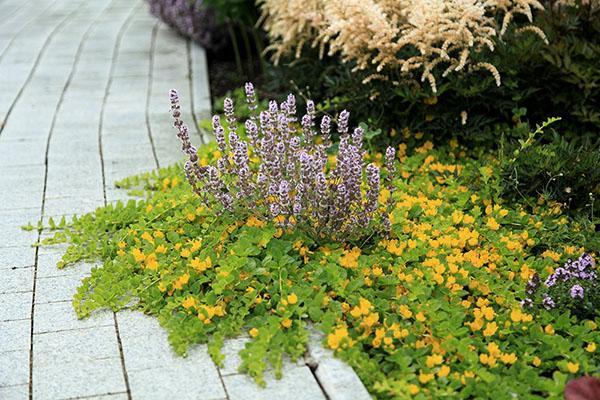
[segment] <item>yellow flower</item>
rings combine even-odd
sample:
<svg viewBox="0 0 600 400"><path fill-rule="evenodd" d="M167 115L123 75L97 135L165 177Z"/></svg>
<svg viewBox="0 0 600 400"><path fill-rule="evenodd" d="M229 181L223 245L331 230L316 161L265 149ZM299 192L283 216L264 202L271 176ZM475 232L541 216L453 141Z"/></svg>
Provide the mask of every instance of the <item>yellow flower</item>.
<svg viewBox="0 0 600 400"><path fill-rule="evenodd" d="M567 369L570 373L574 374L578 372L579 368L579 363L568 362L567 365Z"/></svg>
<svg viewBox="0 0 600 400"><path fill-rule="evenodd" d="M181 276L174 282L173 283L173 289L181 289L183 286L184 285L188 283L189 279L189 274L186 273Z"/></svg>
<svg viewBox="0 0 600 400"><path fill-rule="evenodd" d="M191 255L191 251L188 249L183 249L180 254L182 256L180 257L186 258L190 256Z"/></svg>
<svg viewBox="0 0 600 400"><path fill-rule="evenodd" d="M157 261L156 256L154 253L152 253L146 258L145 263L146 268L150 269L151 270L157 270L159 265Z"/></svg>
<svg viewBox="0 0 600 400"><path fill-rule="evenodd" d="M463 219L464 215L461 210L457 210L452 213L452 220L455 225L459 224Z"/></svg>
<svg viewBox="0 0 600 400"><path fill-rule="evenodd" d="M188 297L182 302L182 306L186 309L187 309L196 305L196 300L192 297Z"/></svg>
<svg viewBox="0 0 600 400"><path fill-rule="evenodd" d="M349 337L347 328L344 326L342 326L337 328L331 333L328 336L327 342L329 347L334 350L338 349L344 343L344 339L348 345L351 346L353 342Z"/></svg>
<svg viewBox="0 0 600 400"><path fill-rule="evenodd" d="M450 367L449 367L446 365L442 365L439 370L438 372L438 376L441 377L447 377L450 372Z"/></svg>
<svg viewBox="0 0 600 400"><path fill-rule="evenodd" d="M407 319L412 317L413 314L411 310L405 305L401 305L399 308L399 311L403 318Z"/></svg>
<svg viewBox="0 0 600 400"><path fill-rule="evenodd" d="M372 272L374 276L378 277L382 275L383 273L383 271L381 267L377 266L375 267L373 267Z"/></svg>
<svg viewBox="0 0 600 400"><path fill-rule="evenodd" d="M490 321L494 318L495 314L494 310L490 307L485 306L481 308L481 309L483 316L489 321Z"/></svg>
<svg viewBox="0 0 600 400"><path fill-rule="evenodd" d="M296 294L293 293L289 295L288 294L287 299L288 303L292 305L297 303L298 299Z"/></svg>
<svg viewBox="0 0 600 400"><path fill-rule="evenodd" d="M126 247L126 243L122 241L118 242L117 246L121 249L125 248Z"/></svg>
<svg viewBox="0 0 600 400"><path fill-rule="evenodd" d="M555 331L552 325L551 324L547 324L544 329L545 333L549 334L550 335L554 335Z"/></svg>
<svg viewBox="0 0 600 400"><path fill-rule="evenodd" d="M379 314L377 313L371 313L366 316L361 324L361 326L365 326L365 327L369 328L376 324L378 322L379 318Z"/></svg>
<svg viewBox="0 0 600 400"><path fill-rule="evenodd" d="M442 355L438 354L432 354L434 355L427 356L426 359L426 364L428 368L431 368L442 363L443 362L443 358Z"/></svg>
<svg viewBox="0 0 600 400"><path fill-rule="evenodd" d="M282 320L281 325L285 328L289 328L292 324L292 320L288 319L290 318L285 318L287 319Z"/></svg>
<svg viewBox="0 0 600 400"><path fill-rule="evenodd" d="M249 332L250 336L255 337L257 337L259 333L258 329L256 328L251 328Z"/></svg>
<svg viewBox="0 0 600 400"><path fill-rule="evenodd" d="M540 364L541 366L541 359L539 357L535 356L532 361L532 365L535 365L533 366L538 367Z"/></svg>
<svg viewBox="0 0 600 400"><path fill-rule="evenodd" d="M588 344L585 349L588 352L594 352L596 349L596 344L593 342L592 342Z"/></svg>
<svg viewBox="0 0 600 400"><path fill-rule="evenodd" d="M542 257L549 258L556 262L557 262L560 260L561 256L560 254L551 250L545 250L541 255Z"/></svg>
<svg viewBox="0 0 600 400"><path fill-rule="evenodd" d="M187 212L186 217L189 222L193 222L196 218L196 214L194 213L188 213Z"/></svg>
<svg viewBox="0 0 600 400"><path fill-rule="evenodd" d="M509 354L502 354L500 357L501 361L506 364L513 364L517 361L517 357L515 353L511 353Z"/></svg>
<svg viewBox="0 0 600 400"><path fill-rule="evenodd" d="M493 342L492 342L487 345L487 350L490 355L495 357L501 355L501 352L497 344Z"/></svg>
<svg viewBox="0 0 600 400"><path fill-rule="evenodd" d="M406 246L406 243L404 242L399 243L398 240L394 239L390 240L387 244L386 249L389 253L397 256L401 256Z"/></svg>
<svg viewBox="0 0 600 400"><path fill-rule="evenodd" d="M420 392L420 388L417 385L413 384L409 384L408 387L409 394L414 395L418 394Z"/></svg>
<svg viewBox="0 0 600 400"><path fill-rule="evenodd" d="M255 216L250 216L246 222L246 225L250 227L256 227L261 228L265 226L266 224L265 222L260 220Z"/></svg>
<svg viewBox="0 0 600 400"><path fill-rule="evenodd" d="M424 316L423 312L420 312L415 315L416 320L420 322L424 322L426 319L425 314Z"/></svg>
<svg viewBox="0 0 600 400"><path fill-rule="evenodd" d="M418 377L420 383L425 384L434 379L434 374L430 374L424 373L421 371Z"/></svg>
<svg viewBox="0 0 600 400"><path fill-rule="evenodd" d="M496 322L489 322L483 332L483 335L487 337L487 336L491 336L495 334L498 328Z"/></svg>
<svg viewBox="0 0 600 400"><path fill-rule="evenodd" d="M132 251L135 261L139 263L144 261L146 257L143 252L139 249L138 248L134 248Z"/></svg>
<svg viewBox="0 0 600 400"><path fill-rule="evenodd" d="M155 252L160 254L164 254L167 252L167 248L164 245L160 245L156 247Z"/></svg>
<svg viewBox="0 0 600 400"><path fill-rule="evenodd" d="M201 273L208 269L212 267L212 261L210 257L210 256L205 259L206 260L201 260L197 257L196 257L190 261L190 266L194 269L200 273Z"/></svg>
<svg viewBox="0 0 600 400"><path fill-rule="evenodd" d="M493 217L490 217L488 220L487 225L490 229L495 231L499 229L500 226Z"/></svg>
<svg viewBox="0 0 600 400"><path fill-rule="evenodd" d="M523 314L520 309L516 308L512 310L510 316L512 321L515 322L519 322L522 320L523 316Z"/></svg>
<svg viewBox="0 0 600 400"><path fill-rule="evenodd" d="M358 257L360 256L361 252L360 248L356 247L349 251L344 251L344 255L340 257L339 261L341 266L345 267L346 268L357 268L358 266Z"/></svg>
<svg viewBox="0 0 600 400"><path fill-rule="evenodd" d="M198 251L201 247L202 241L203 240L199 239L191 242L191 245L190 250L192 253Z"/></svg>
<svg viewBox="0 0 600 400"><path fill-rule="evenodd" d="M154 239L150 233L146 232L144 232L141 236L141 238L153 244L154 243Z"/></svg>

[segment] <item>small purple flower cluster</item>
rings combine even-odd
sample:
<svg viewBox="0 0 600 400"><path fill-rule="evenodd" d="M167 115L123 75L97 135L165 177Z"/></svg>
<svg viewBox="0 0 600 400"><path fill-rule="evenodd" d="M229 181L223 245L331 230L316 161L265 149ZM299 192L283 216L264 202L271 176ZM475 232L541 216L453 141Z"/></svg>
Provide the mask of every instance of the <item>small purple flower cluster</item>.
<svg viewBox="0 0 600 400"><path fill-rule="evenodd" d="M175 89L170 92L172 113L184 153L189 157L184 167L187 178L196 193L206 202L211 195L226 210L233 212L247 210L260 217L274 221L281 227L299 226L304 228L316 238L326 237L332 240L357 239L375 230L389 232L389 209L392 203L380 206L379 199L382 188L380 168L374 164L364 165L363 131L360 127L349 133L349 113L345 110L338 116L337 127L340 138L337 158L329 164L328 153L331 146L332 122L330 116L323 116L317 128L315 105L311 100L307 102L305 115L298 122L295 97L291 94L281 104L270 100L268 109L258 113L256 95L253 85L249 83L245 86L247 101L252 116L243 123L248 141L238 137L238 124L231 98L224 101L224 125L218 115L212 117L212 127L221 156L215 166L199 167L196 150L189 142L188 127L180 120L179 97ZM395 152L393 148L387 148L385 160L385 186L392 196Z"/></svg>
<svg viewBox="0 0 600 400"><path fill-rule="evenodd" d="M596 264L591 255L585 253L576 260L569 259L563 266L558 268L542 282L539 275L535 274L527 283L526 288L527 297L520 304L527 309L536 306L536 299L539 299L542 307L547 310L551 310L557 308L568 308L577 313L580 304L585 300L590 300L589 303L593 305L597 299L599 284L597 271L595 270Z"/></svg>
<svg viewBox="0 0 600 400"><path fill-rule="evenodd" d="M218 22L214 11L205 5L203 0L148 0L150 7L150 12L183 35L189 37L196 42L207 49L216 51L222 48L227 42L227 32L224 26Z"/></svg>

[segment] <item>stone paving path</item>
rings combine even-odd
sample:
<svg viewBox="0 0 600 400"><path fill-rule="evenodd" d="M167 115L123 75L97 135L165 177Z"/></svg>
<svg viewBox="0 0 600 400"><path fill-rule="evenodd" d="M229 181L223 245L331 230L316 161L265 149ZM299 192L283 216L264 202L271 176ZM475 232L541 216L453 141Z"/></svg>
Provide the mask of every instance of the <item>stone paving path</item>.
<svg viewBox="0 0 600 400"><path fill-rule="evenodd" d="M77 320L70 301L83 276L92 268L89 264L59 271L55 266L62 253L60 248L33 248L29 245L48 234L44 232L26 232L19 228L29 222L85 212L127 196L113 186L118 179L179 161L181 157L169 116L168 89L178 88L184 100L184 118L191 123L210 114L210 102L204 50L177 36L148 14L147 5L141 0L0 0L0 400L25 399L283 399L369 399L367 392L351 369L336 359L313 340L306 360L286 364L282 380L268 379L267 389L258 388L247 376L237 373L237 353L248 339L240 338L227 341L224 351L228 358L221 369L210 360L205 346L197 346L186 359L175 356L168 345L166 335L155 319L134 311L102 312L85 320ZM196 143L206 139L198 131Z"/></svg>

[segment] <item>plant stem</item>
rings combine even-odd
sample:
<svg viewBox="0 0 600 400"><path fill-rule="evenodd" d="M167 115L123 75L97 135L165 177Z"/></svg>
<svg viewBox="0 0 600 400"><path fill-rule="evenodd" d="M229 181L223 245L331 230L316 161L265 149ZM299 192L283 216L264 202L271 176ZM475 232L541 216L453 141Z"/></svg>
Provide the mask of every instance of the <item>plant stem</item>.
<svg viewBox="0 0 600 400"><path fill-rule="evenodd" d="M250 77L254 77L254 70L252 53L253 53L251 48L249 38L246 29L246 27L242 25L240 28L242 39L246 52L248 70Z"/></svg>
<svg viewBox="0 0 600 400"><path fill-rule="evenodd" d="M229 19L226 23L231 40L234 52L236 62L236 66L239 74L243 76L243 68L237 40L235 33L235 31L230 20Z"/></svg>

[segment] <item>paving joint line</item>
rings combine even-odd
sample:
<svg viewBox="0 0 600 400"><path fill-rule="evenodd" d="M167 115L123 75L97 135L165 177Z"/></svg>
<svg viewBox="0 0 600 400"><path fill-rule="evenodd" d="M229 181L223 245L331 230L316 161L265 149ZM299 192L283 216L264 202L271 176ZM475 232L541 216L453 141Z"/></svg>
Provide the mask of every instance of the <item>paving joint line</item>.
<svg viewBox="0 0 600 400"><path fill-rule="evenodd" d="M48 181L49 152L52 134L54 129L58 113L62 104L66 92L71 82L77 67L80 58L84 43L91 31L92 27L96 24L100 17L109 7L108 5L104 10L95 17L89 25L81 39L74 58L72 67L62 91L54 113L46 142L45 157L44 185L43 190L40 219L43 220L44 216L47 185ZM34 330L35 294L37 274L39 251L40 247L38 245L35 249L33 287L31 311L30 340L29 369L29 399L33 400L33 359L34 347L33 342ZM51 34L46 40L42 49L38 55L36 62L25 84L19 93L17 98L11 107L12 109L20 97L25 86L30 80L42 57L42 55L47 47L52 36ZM73 15L82 9L77 8L66 16L61 23L61 25ZM38 227L38 243L42 237L43 227ZM1 135L3 127L0 127L0 135ZM6 118L8 121L9 112ZM110 5L115 0L111 0Z"/></svg>
<svg viewBox="0 0 600 400"><path fill-rule="evenodd" d="M126 392L124 391L119 391L117 392L111 392L105 393L98 395L82 396L76 397L72 397L61 399L62 400L81 400L97 398L99 396L109 396L121 394L126 394Z"/></svg>
<svg viewBox="0 0 600 400"><path fill-rule="evenodd" d="M6 126L9 118L15 106L20 99L25 89L29 84L36 71L39 64L48 46L51 42L56 33L62 28L67 20L74 14L80 10L77 9L72 11L68 14L55 26L46 39L43 44L25 81L18 92L16 97L11 104L5 116L4 115L4 120L0 126L0 138ZM1 54L0 57L1 60Z"/></svg>
<svg viewBox="0 0 600 400"><path fill-rule="evenodd" d="M106 188L106 177L102 138L103 126L104 119L108 95L113 82L116 60L120 50L122 39L138 8L140 4L138 0L131 10L129 14L118 31L113 50L110 69L101 107L98 135L98 147L101 164L102 180L102 188L104 204L107 205ZM113 320L118 343L120 358L127 396L128 400L132 400L131 390L124 357L122 342L118 325L118 321L116 316L116 312L113 311Z"/></svg>
<svg viewBox="0 0 600 400"><path fill-rule="evenodd" d="M156 22L153 27L151 34L151 44L149 58L149 72L147 90L146 97L145 118L148 136L150 141L153 157L157 168L160 168L160 164L158 158L156 150L151 127L149 111L151 95L152 95L152 90L154 70L154 59L155 61L154 53L156 49L156 40L158 29L160 25L160 22Z"/></svg>
<svg viewBox="0 0 600 400"><path fill-rule="evenodd" d="M13 43L16 39L25 29L27 27L35 20L39 17L43 15L44 13L58 2L58 0L54 0L48 7L44 8L41 12L30 19L24 24L21 27L10 40L6 47L3 50L1 54L0 52L0 60L1 60L12 45ZM23 9L19 9L19 11L21 10Z"/></svg>
<svg viewBox="0 0 600 400"><path fill-rule="evenodd" d="M315 366L311 366L310 364L306 363L305 364L309 369L313 377L318 385L326 400L330 400L330 397L316 374L316 371L319 366L318 364Z"/></svg>
<svg viewBox="0 0 600 400"><path fill-rule="evenodd" d="M112 324L101 324L97 325L83 328L61 329L53 330L49 330L40 332L36 332L31 336L35 335L38 335L54 333L68 332L84 330L91 329L95 329L105 327L110 327L115 326ZM117 357L112 357L115 358Z"/></svg>

